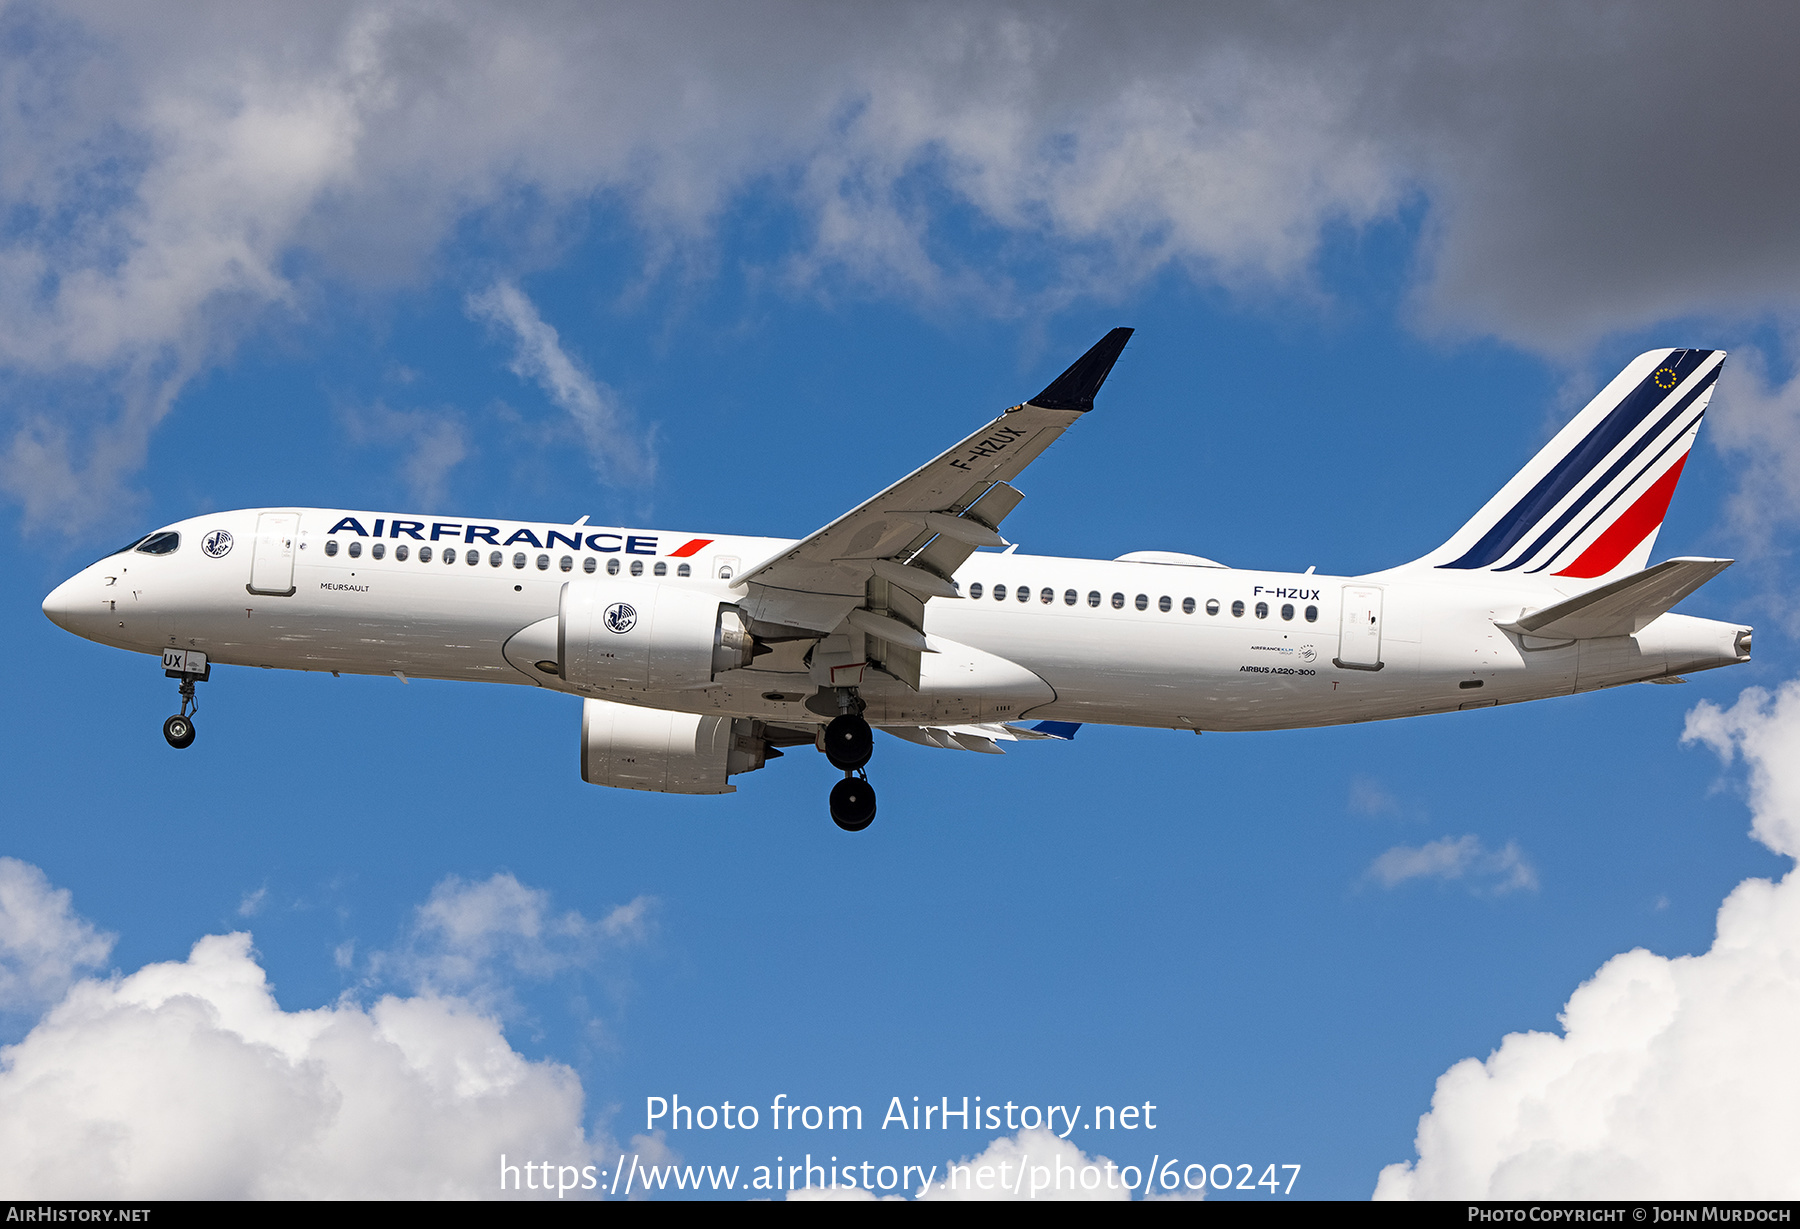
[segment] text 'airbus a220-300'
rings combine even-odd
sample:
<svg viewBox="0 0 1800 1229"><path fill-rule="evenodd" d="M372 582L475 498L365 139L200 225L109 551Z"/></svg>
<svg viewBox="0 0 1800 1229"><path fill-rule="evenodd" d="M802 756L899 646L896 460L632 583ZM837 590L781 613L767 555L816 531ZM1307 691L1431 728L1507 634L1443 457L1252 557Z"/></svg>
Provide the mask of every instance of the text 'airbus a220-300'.
<svg viewBox="0 0 1800 1229"><path fill-rule="evenodd" d="M1559 696L1639 681L1678 682L1682 674L1749 660L1751 628L1669 612L1732 561L1682 557L1647 566L1651 550L1724 361L1722 350L1660 349L1637 357L1445 545L1412 563L1354 578L1242 570L1191 555L1144 550L1109 561L1017 554L998 529L1023 496L1013 483L1031 462L1088 412L1132 330L1116 328L1045 389L855 509L801 540L342 509L264 508L203 515L158 529L67 579L42 604L57 625L100 643L161 656L165 673L180 680L181 712L163 727L171 746L191 744L194 689L214 664L525 684L582 697L581 776L595 785L717 795L788 748L815 745L844 776L830 791L832 819L851 832L871 823L877 802L865 775L876 729L928 747L999 754L1002 741L1072 738L1081 723L1218 731L1272 730L1379 720Z"/></svg>

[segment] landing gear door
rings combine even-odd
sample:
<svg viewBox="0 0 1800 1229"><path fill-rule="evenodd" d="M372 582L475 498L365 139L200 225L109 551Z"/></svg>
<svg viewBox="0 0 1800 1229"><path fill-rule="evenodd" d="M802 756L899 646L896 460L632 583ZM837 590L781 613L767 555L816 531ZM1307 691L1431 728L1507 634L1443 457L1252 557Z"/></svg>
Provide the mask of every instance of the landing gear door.
<svg viewBox="0 0 1800 1229"><path fill-rule="evenodd" d="M251 578L247 587L251 594L282 596L292 596L296 591L294 580L294 561L299 515L290 513L265 513L259 517L253 554Z"/></svg>
<svg viewBox="0 0 1800 1229"><path fill-rule="evenodd" d="M1340 668L1377 671L1383 667L1380 651L1381 645L1382 589L1378 587L1346 586L1343 591L1339 653L1332 663Z"/></svg>

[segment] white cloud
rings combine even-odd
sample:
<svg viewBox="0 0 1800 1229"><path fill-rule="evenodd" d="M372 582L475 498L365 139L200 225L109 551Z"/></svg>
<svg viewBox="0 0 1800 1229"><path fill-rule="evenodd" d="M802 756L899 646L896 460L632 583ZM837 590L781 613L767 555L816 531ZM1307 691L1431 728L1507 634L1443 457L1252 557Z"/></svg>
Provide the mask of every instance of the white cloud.
<svg viewBox="0 0 1800 1229"><path fill-rule="evenodd" d="M1348 806L1351 811L1370 817L1400 813L1400 807L1397 799L1377 779L1359 774L1351 779L1348 794Z"/></svg>
<svg viewBox="0 0 1800 1229"><path fill-rule="evenodd" d="M557 330L544 321L531 301L512 283L500 282L466 300L470 315L510 331L516 348L509 367L518 377L536 382L555 405L567 412L583 437L591 459L601 476L619 482L647 482L653 477L655 467L650 442L630 424L611 389L598 382L564 351Z"/></svg>
<svg viewBox="0 0 1800 1229"><path fill-rule="evenodd" d="M396 447L401 453L400 476L414 507L426 507L441 504L450 472L468 456L469 446L463 424L455 415L421 410L396 410L379 401L363 406L342 408L339 415L353 444Z"/></svg>
<svg viewBox="0 0 1800 1229"><path fill-rule="evenodd" d="M1520 890L1535 890L1538 886L1537 873L1513 840L1498 850L1488 850L1474 834L1457 838L1443 837L1420 846L1395 845L1375 859L1366 875L1388 889L1417 878L1466 881L1476 890L1497 896Z"/></svg>
<svg viewBox="0 0 1800 1229"><path fill-rule="evenodd" d="M1732 707L1726 710L1704 700L1689 713L1682 737L1684 742L1699 742L1711 748L1728 764L1740 753L1750 769L1751 834L1779 854L1800 859L1800 680L1791 680L1772 695L1760 687L1747 688Z"/></svg>
<svg viewBox="0 0 1800 1229"><path fill-rule="evenodd" d="M1793 1199L1800 1196L1800 1176L1791 1159L1800 1152L1800 1051L1794 1044L1794 1020L1800 1020L1800 873L1790 872L1777 883L1755 878L1738 885L1720 907L1714 945L1702 955L1670 959L1639 949L1614 957L1572 995L1561 1016L1562 1034L1510 1034L1487 1060L1466 1059L1443 1074L1418 1132L1416 1161L1388 1166L1379 1177L1376 1198L1489 1199ZM1708 744L1727 762L1741 754L1749 766L1753 830L1758 839L1788 857L1800 852L1800 680L1774 694L1749 688L1729 710L1704 702L1690 713L1684 740Z"/></svg>
<svg viewBox="0 0 1800 1229"><path fill-rule="evenodd" d="M977 1200L1060 1201L1129 1200L1133 1194L1122 1183L1117 1166L1105 1156L1088 1157L1078 1146L1048 1130L1021 1130L1014 1136L996 1138L981 1154L946 1163L933 1181L916 1192L916 1198L935 1200Z"/></svg>
<svg viewBox="0 0 1800 1229"><path fill-rule="evenodd" d="M456 998L385 996L366 1009L352 1003L290 1013L279 1007L243 933L202 938L185 961L151 965L121 980L81 982L18 1044L0 1053L0 1198L420 1198L496 1196L501 1155L577 1165L601 1164L603 1148L583 1131L583 1093L574 1072L558 1063L529 1061L509 1047L496 1021Z"/></svg>
<svg viewBox="0 0 1800 1229"><path fill-rule="evenodd" d="M1112 300L1170 269L1204 283L1305 294L1325 235L1416 209L1428 236L1417 279L1419 320L1575 355L1604 333L1704 311L1738 318L1800 306L1800 247L1789 221L1800 165L1777 157L1800 84L1781 55L1800 19L1779 6L1715 14L1702 41L1688 37L1689 9L1675 3L1638 5L1627 23L1582 4L1487 9L1416 4L1142 8L1129 23L1091 5L922 2L825 11L809 3L531 6L472 1L324 0L301 11L265 0L168 8L51 0L3 12L0 197L0 377L12 388L0 480L36 521L81 511L141 465L148 439L183 385L271 313L304 319L338 280L377 290L430 277L442 249L469 235L501 276L483 296L521 340L516 365L573 416L610 475L630 481L650 473L649 447L517 290L517 275L550 262L596 201L633 220L651 271L711 268L714 227L752 194L796 220L788 252L771 256L796 285L854 288L1001 314L1043 313L1080 296ZM1644 72L1678 46L1680 72Z"/></svg>
<svg viewBox="0 0 1800 1229"><path fill-rule="evenodd" d="M467 998L430 992L288 1012L280 1007L244 933L203 937L184 961L149 965L128 976L69 983L75 971L102 961L113 942L71 912L69 892L52 889L38 868L0 858L0 948L8 1005L61 997L19 1043L0 1052L0 1198L431 1198L500 1196L501 1161L604 1167L618 1149L583 1126L583 1090L574 1071L556 1062L528 1060L510 1047L497 1020ZM515 953L575 926L580 915L544 916L544 898L505 876L482 885L443 884L422 911L447 950L482 951L485 944ZM625 908L585 930L615 939L642 926L641 906ZM632 1145L651 1158L673 1159L659 1140L638 1139Z"/></svg>
<svg viewBox="0 0 1800 1229"><path fill-rule="evenodd" d="M423 993L461 995L490 1006L508 1004L510 985L519 978L543 980L571 970L591 968L608 955L648 937L653 900L641 896L594 921L573 910L555 911L548 891L528 887L504 871L476 883L450 875L434 887L427 901L416 909L411 928L400 947L371 956L371 970L376 978L398 977Z"/></svg>
<svg viewBox="0 0 1800 1229"><path fill-rule="evenodd" d="M9 857L0 857L0 1013L34 1012L61 998L75 978L105 963L117 937L102 933L72 911L70 891L53 888L40 868Z"/></svg>
<svg viewBox="0 0 1800 1229"><path fill-rule="evenodd" d="M1730 376L1719 383L1720 391L1709 414L1713 443L1735 461L1737 487L1728 504L1731 521L1753 556L1766 557L1775 535L1800 523L1800 375L1783 382L1771 374L1768 356L1755 347L1739 347L1729 358ZM1794 613L1784 588L1768 605L1771 615L1793 624Z"/></svg>

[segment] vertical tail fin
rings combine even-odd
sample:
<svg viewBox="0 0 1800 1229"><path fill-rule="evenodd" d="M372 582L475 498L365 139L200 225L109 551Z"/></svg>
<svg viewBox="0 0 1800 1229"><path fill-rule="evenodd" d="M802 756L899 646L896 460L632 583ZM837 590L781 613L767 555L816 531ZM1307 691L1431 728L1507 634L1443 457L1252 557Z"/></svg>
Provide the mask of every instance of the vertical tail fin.
<svg viewBox="0 0 1800 1229"><path fill-rule="evenodd" d="M1625 575L1644 568L1726 356L1722 350L1665 349L1648 352L1635 359L1444 545L1418 561L1416 566L1496 573L1594 579Z"/></svg>

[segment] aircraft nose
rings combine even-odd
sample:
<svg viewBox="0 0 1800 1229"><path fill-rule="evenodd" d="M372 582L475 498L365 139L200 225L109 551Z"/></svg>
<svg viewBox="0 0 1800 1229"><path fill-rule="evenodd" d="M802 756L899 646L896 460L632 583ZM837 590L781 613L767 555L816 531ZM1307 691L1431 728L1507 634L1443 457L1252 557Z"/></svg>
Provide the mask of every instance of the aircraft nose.
<svg viewBox="0 0 1800 1229"><path fill-rule="evenodd" d="M65 581L54 589L43 600L42 607L44 614L54 623L65 630L74 631L76 600L76 577Z"/></svg>

